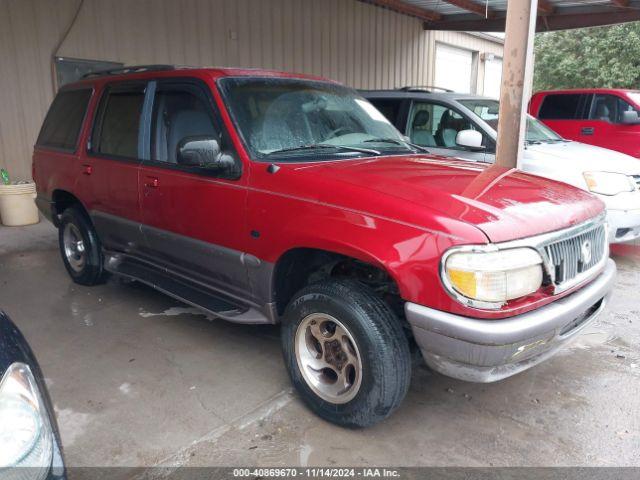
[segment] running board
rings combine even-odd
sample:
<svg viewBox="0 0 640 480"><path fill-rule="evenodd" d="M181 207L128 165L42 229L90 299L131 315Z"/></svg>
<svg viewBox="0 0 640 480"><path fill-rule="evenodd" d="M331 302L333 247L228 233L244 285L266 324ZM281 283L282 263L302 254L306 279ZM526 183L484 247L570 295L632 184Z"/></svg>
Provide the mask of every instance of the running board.
<svg viewBox="0 0 640 480"><path fill-rule="evenodd" d="M185 303L200 309L211 315L234 323L251 324L273 324L270 319L256 308L244 306L233 300L225 297L218 293L192 282L169 273L165 273L152 265L125 254L113 253L104 251L105 258L104 267L108 272L143 283L165 294Z"/></svg>

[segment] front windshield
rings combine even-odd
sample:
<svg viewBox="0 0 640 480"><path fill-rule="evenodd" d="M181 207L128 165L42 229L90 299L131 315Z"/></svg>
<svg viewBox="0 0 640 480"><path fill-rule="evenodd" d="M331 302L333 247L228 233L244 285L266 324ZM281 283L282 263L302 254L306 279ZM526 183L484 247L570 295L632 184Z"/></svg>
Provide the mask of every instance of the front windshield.
<svg viewBox="0 0 640 480"><path fill-rule="evenodd" d="M464 99L459 101L460 103L473 112L493 128L497 132L498 124L499 102L495 100L483 99ZM532 116L527 114L526 141L530 143L543 142L552 142L563 141L563 139L552 130L547 127Z"/></svg>
<svg viewBox="0 0 640 480"><path fill-rule="evenodd" d="M358 156L385 153L409 153L413 151L401 135L377 109L350 89L326 82L278 78L239 78L222 78L219 83L239 132L253 158L272 161L275 156L288 158L293 157L297 160L312 160Z"/></svg>

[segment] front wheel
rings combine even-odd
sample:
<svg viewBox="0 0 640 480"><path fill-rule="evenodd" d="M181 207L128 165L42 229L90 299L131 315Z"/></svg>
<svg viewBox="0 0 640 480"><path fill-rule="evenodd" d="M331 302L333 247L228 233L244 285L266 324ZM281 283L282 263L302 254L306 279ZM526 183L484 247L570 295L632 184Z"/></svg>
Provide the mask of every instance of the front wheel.
<svg viewBox="0 0 640 480"><path fill-rule="evenodd" d="M387 304L361 283L349 280L330 280L308 286L296 294L285 311L281 333L285 362L293 383L307 405L322 418L342 426L363 427L377 423L387 417L400 405L409 387L411 372L411 359L407 340L399 321Z"/></svg>

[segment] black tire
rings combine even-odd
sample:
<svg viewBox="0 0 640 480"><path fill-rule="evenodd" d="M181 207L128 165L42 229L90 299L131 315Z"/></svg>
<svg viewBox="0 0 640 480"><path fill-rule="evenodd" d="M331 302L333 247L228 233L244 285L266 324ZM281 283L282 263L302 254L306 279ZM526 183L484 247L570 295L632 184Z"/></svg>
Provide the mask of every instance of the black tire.
<svg viewBox="0 0 640 480"><path fill-rule="evenodd" d="M283 318L281 337L285 363L292 381L303 400L317 415L330 422L347 427L364 427L372 425L385 419L400 405L408 390L411 376L411 357L408 342L400 322L389 306L362 283L351 280L329 280L307 286L294 296L287 307ZM360 356L362 372L359 387L354 397L345 403L333 403L324 399L307 383L296 358L296 333L299 327L310 315L316 313L328 314L339 320L352 336ZM324 358L324 353L318 352L319 357Z"/></svg>
<svg viewBox="0 0 640 480"><path fill-rule="evenodd" d="M85 212L81 207L75 206L71 206L62 213L58 230L59 248L63 262L69 274L75 283L88 286L95 285L102 283L106 280L107 275L103 266L103 255L101 249L101 244L97 234L90 220ZM84 249L84 261L81 267L73 267L65 251L64 235L67 228L75 228L74 232L78 232L81 237Z"/></svg>

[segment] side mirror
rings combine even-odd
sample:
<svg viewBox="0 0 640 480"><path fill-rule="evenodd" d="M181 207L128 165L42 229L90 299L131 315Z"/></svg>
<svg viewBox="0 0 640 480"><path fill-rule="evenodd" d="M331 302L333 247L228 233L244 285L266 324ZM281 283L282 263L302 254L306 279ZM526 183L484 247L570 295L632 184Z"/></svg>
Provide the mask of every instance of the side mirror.
<svg viewBox="0 0 640 480"><path fill-rule="evenodd" d="M483 138L482 134L478 131L474 130L462 130L457 133L456 140L456 145L467 148L471 150L484 150L485 148L482 144Z"/></svg>
<svg viewBox="0 0 640 480"><path fill-rule="evenodd" d="M203 136L190 136L182 139L177 146L176 157L178 165L192 166L216 170L224 170L233 166L234 162L233 157L222 153L219 140L215 137Z"/></svg>
<svg viewBox="0 0 640 480"><path fill-rule="evenodd" d="M622 112L622 117L621 122L622 124L633 125L640 124L640 117L638 116L638 112L634 110L630 110Z"/></svg>

